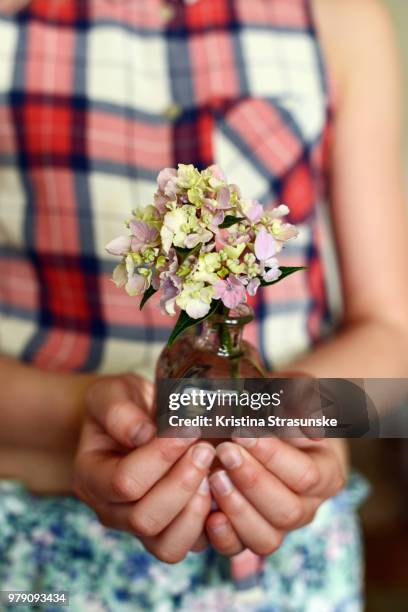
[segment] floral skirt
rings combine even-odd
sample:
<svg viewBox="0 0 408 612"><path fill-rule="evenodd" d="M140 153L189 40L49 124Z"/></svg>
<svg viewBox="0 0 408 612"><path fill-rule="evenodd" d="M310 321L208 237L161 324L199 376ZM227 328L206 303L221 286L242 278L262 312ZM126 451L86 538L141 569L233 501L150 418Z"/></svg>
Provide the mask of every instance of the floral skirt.
<svg viewBox="0 0 408 612"><path fill-rule="evenodd" d="M41 610L55 611L67 609L71 612L170 612L174 611L235 612L356 612L363 610L362 591L362 551L360 530L356 509L367 494L368 485L360 475L352 474L345 490L322 505L312 523L287 535L281 548L266 560L259 585L261 596L255 601L245 600L245 594L235 588L229 574L229 561L210 549L198 554L190 553L183 562L173 565L162 563L145 551L137 539L128 534L104 528L90 509L74 497L50 497L33 495L15 481L0 481L0 590L69 591L69 608L54 607L50 604ZM22 611L36 608L19 606Z"/></svg>

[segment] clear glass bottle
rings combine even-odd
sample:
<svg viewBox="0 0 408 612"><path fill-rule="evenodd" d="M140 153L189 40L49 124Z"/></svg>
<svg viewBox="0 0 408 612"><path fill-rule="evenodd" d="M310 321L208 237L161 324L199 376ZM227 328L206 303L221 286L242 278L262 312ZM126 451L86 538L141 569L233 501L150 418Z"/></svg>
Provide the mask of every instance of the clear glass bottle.
<svg viewBox="0 0 408 612"><path fill-rule="evenodd" d="M216 314L207 319L199 328L192 328L177 339L171 347L165 347L158 359L156 370L156 379L163 378L259 378L267 376L259 353L255 347L243 339L244 326L252 321L254 316L251 308L247 305L242 305L235 309L223 314Z"/></svg>
<svg viewBox="0 0 408 612"><path fill-rule="evenodd" d="M247 305L241 305L236 309L223 314L216 314L210 317L199 327L191 328L177 339L170 348L165 346L158 360L156 370L156 383L161 379L238 379L263 378L267 375L257 348L243 339L244 327L255 318L252 309ZM213 431L207 441L215 446L224 441L226 437L219 437L218 432ZM212 467L212 471L221 467L217 459Z"/></svg>

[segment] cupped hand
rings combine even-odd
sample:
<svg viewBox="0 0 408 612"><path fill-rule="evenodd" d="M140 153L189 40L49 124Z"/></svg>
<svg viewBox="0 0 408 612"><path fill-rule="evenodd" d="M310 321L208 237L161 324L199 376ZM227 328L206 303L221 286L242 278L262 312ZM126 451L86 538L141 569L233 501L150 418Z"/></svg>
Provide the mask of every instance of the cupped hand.
<svg viewBox="0 0 408 612"><path fill-rule="evenodd" d="M86 397L87 406L79 445L75 460L73 486L75 493L94 510L105 526L130 532L137 536L151 553L161 560L170 563L180 562L191 548L201 548L205 543L203 532L205 522L210 510L211 499L207 475L215 454L213 446L203 443L196 444L198 437L168 438L158 438L151 414L153 387L148 381L133 375L103 378L90 386Z"/></svg>
<svg viewBox="0 0 408 612"><path fill-rule="evenodd" d="M211 544L223 555L234 555L247 548L258 555L270 555L280 547L286 532L296 529L312 521L317 510L324 501L341 490L345 482L345 466L334 443L339 441L296 439L285 440L277 438L237 438L232 442L225 442L217 447L217 455L224 469L215 471L210 478L210 487L219 509L207 518L206 531Z"/></svg>

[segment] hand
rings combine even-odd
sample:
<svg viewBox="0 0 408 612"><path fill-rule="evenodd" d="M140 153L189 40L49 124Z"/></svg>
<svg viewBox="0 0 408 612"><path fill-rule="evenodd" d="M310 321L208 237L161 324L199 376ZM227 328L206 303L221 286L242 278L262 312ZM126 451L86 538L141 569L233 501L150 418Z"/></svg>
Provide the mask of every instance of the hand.
<svg viewBox="0 0 408 612"><path fill-rule="evenodd" d="M216 452L210 444L194 444L198 438L155 438L155 427L150 417L153 393L153 387L146 381L134 375L106 378L90 386L87 395L87 409L74 467L74 490L79 497L94 509L103 524L108 527L128 531L136 535L150 552L163 561L170 563L179 562L198 541L198 548L205 543L202 536L205 520L210 510L211 501L207 474Z"/></svg>
<svg viewBox="0 0 408 612"><path fill-rule="evenodd" d="M345 484L345 467L336 446L337 440L314 441L306 439L292 439L287 441L276 438L235 438L236 443L226 442L217 447L217 456L225 469L213 473L210 478L211 489L220 510L213 513L206 520L206 529L210 542L221 554L234 555L247 548L259 555L270 555L279 548L286 532L300 527L310 522L323 501L337 493Z"/></svg>

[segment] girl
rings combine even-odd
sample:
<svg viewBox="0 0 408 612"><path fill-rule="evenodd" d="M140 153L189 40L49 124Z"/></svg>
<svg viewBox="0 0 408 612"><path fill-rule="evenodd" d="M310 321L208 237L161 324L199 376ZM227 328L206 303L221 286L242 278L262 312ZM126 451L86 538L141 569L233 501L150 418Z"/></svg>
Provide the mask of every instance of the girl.
<svg viewBox="0 0 408 612"><path fill-rule="evenodd" d="M349 475L344 441L235 440L216 449L225 470L207 479L215 450L198 440L157 439L150 412L154 363L171 327L149 303L142 313L108 281L114 264L103 249L132 207L150 201L159 169L189 162L203 167L217 162L244 193L268 206L285 201L302 234L285 253L288 259L308 266L308 274L257 294L256 320L249 332L270 368L292 367L318 377L407 377L408 370L407 240L400 147L400 80L392 30L387 15L377 0L188 0L170 3L163 0L34 0L27 2L3 1L0 17L0 260L1 420L0 573L1 589L69 590L71 610L234 610L325 611L361 609L361 549L355 509L366 490L361 480ZM344 307L340 326L336 324L329 305L322 245L321 202L328 196L341 273ZM210 513L211 496L217 500L219 511ZM250 552L264 557L262 565Z"/></svg>

